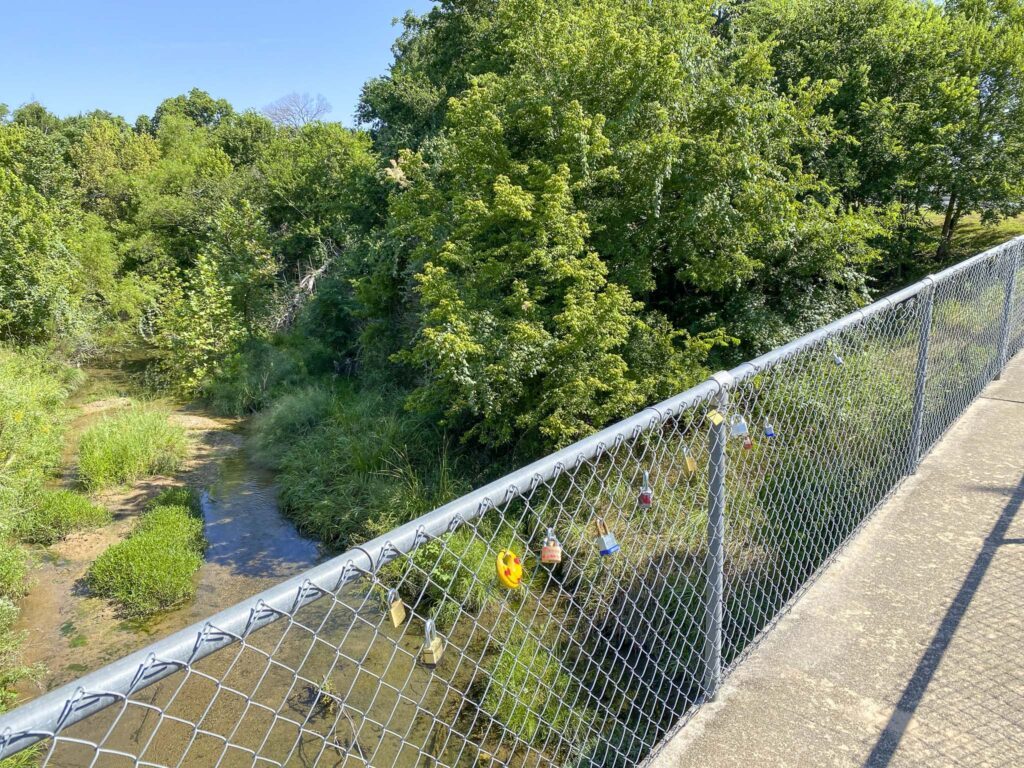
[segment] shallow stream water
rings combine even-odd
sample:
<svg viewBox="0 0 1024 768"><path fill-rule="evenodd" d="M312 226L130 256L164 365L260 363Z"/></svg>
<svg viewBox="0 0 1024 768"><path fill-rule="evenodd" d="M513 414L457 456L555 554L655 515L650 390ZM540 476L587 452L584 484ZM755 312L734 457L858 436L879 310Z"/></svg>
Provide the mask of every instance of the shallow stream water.
<svg viewBox="0 0 1024 768"><path fill-rule="evenodd" d="M119 495L112 505L116 520L108 527L75 535L51 548L36 550L37 564L32 573L33 586L22 602L17 628L27 634L23 656L26 663L46 667L36 682L22 682L20 691L23 701L64 683L232 605L316 564L323 558L317 543L301 535L279 511L271 474L249 463L244 447L232 447L209 475L215 477L201 493L205 535L209 543L204 564L197 574L197 596L186 605L144 622L123 620L105 600L90 596L83 580L91 562L108 547L129 533L144 499L161 487L161 481L145 483ZM239 435L227 434L236 445L242 441Z"/></svg>

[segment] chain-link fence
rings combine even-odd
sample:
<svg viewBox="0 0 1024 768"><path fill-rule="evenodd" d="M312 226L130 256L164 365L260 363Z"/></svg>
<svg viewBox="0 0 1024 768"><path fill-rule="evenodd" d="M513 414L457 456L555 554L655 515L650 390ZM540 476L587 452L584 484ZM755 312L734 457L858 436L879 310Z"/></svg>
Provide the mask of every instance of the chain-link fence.
<svg viewBox="0 0 1024 768"><path fill-rule="evenodd" d="M640 763L704 701L864 520L916 467L918 461L1024 342L1023 237L975 257L577 443L234 607L0 717L0 756L20 755L45 766L630 766Z"/></svg>

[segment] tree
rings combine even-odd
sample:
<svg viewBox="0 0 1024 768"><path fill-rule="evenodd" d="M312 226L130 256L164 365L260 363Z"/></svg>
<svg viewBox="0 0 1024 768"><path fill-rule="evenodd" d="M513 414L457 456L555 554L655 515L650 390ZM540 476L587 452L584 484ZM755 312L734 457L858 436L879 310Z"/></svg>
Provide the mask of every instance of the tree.
<svg viewBox="0 0 1024 768"><path fill-rule="evenodd" d="M77 174L77 183L83 209L102 215L111 224L130 222L138 211L141 201L141 183L159 161L160 149L155 139L147 134L137 134L118 121L106 119L92 119L81 138L70 150L71 163Z"/></svg>
<svg viewBox="0 0 1024 768"><path fill-rule="evenodd" d="M62 239L52 208L41 195L0 162L0 341L12 340L17 343L35 343L47 339L73 318L76 302L72 291L78 266ZM0 155L3 155L3 137L0 135Z"/></svg>
<svg viewBox="0 0 1024 768"><path fill-rule="evenodd" d="M818 115L833 121L840 137L825 154L803 153L808 167L829 181L852 204L898 205L904 220L897 236L913 241L924 223L916 214L925 207L945 212L938 256L946 255L958 221L968 213L980 211L987 220L1021 210L1021 140L1024 124L1021 118L1024 29L1020 0L949 2L942 5L914 0L750 0L738 14L738 27L773 40L772 62L784 89L802 88L807 81L830 84L830 93L817 106Z"/></svg>
<svg viewBox="0 0 1024 768"><path fill-rule="evenodd" d="M946 4L949 26L947 74L939 94L939 107L943 116L940 147L931 156L925 177L930 181L934 207L944 202L944 218L938 256L947 255L957 224L966 213L981 212L983 220L993 220L1024 211L1024 3L1019 0L965 0Z"/></svg>
<svg viewBox="0 0 1024 768"><path fill-rule="evenodd" d="M297 129L311 123L319 121L332 110L331 106L321 94L310 96L310 94L293 92L264 107L263 114L273 122L275 126Z"/></svg>
<svg viewBox="0 0 1024 768"><path fill-rule="evenodd" d="M210 94L197 88L192 88L187 95L183 94L164 100L155 111L149 127L154 134L159 131L161 121L168 115L179 115L187 118L198 126L206 128L215 128L226 118L235 112L230 103L223 99L213 99Z"/></svg>

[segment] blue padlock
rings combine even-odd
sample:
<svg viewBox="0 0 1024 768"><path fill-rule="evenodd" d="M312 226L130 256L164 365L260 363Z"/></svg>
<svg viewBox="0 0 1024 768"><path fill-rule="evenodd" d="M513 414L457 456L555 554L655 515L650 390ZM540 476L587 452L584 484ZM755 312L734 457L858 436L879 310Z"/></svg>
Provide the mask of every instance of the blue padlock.
<svg viewBox="0 0 1024 768"><path fill-rule="evenodd" d="M600 555L605 556L609 556L619 551L620 547L614 535L609 531L608 527L603 518L598 518L595 522L595 527L596 531L595 542L599 550Z"/></svg>

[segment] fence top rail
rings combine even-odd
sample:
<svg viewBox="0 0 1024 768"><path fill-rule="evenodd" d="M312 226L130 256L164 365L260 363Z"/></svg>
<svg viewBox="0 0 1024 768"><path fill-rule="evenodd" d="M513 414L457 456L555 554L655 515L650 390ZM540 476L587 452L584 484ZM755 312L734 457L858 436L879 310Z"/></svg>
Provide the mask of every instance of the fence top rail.
<svg viewBox="0 0 1024 768"><path fill-rule="evenodd" d="M657 427L691 407L708 401L734 384L827 339L895 305L915 297L927 287L948 280L976 264L995 257L1024 242L1021 236L967 259L737 367L728 372L721 372L701 383L446 504L410 522L216 614L35 699L0 716L0 758L7 757L116 703L270 624L368 574L375 573L382 565L543 483L558 477L564 470L601 455L605 451Z"/></svg>

